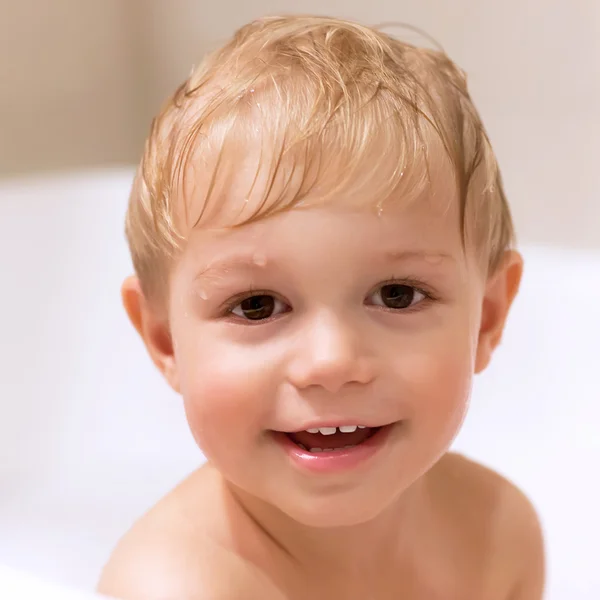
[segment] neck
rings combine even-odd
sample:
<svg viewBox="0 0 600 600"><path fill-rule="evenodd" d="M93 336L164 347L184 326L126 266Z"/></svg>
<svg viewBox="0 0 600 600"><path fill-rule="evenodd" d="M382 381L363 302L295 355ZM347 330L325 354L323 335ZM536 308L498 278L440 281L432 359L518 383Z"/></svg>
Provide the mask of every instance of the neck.
<svg viewBox="0 0 600 600"><path fill-rule="evenodd" d="M389 568L393 570L409 559L423 505L428 497L425 481L422 479L414 484L373 519L355 525L340 527L311 527L298 522L271 505L224 481L226 489L231 498L251 520L261 533L307 573L331 572L364 574L371 571L376 575Z"/></svg>

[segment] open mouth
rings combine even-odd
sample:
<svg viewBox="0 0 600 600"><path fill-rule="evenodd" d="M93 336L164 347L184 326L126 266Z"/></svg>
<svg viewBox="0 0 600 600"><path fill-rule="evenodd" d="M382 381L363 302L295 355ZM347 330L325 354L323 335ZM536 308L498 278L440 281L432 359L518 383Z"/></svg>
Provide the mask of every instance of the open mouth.
<svg viewBox="0 0 600 600"><path fill-rule="evenodd" d="M333 452L339 452L359 446L386 428L391 426L389 425L378 427L368 427L360 425L344 425L337 427L323 427L288 433L284 434L301 449L310 453Z"/></svg>

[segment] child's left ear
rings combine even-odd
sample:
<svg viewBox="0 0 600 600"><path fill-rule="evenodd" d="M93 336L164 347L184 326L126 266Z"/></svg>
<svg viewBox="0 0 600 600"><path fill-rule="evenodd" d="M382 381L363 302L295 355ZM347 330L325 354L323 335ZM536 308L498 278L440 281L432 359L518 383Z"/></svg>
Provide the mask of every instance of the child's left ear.
<svg viewBox="0 0 600 600"><path fill-rule="evenodd" d="M487 281L483 300L477 352L475 364L475 372L479 373L485 369L489 363L494 350L500 342L510 307L518 291L523 271L523 258L517 251L506 251L500 265Z"/></svg>

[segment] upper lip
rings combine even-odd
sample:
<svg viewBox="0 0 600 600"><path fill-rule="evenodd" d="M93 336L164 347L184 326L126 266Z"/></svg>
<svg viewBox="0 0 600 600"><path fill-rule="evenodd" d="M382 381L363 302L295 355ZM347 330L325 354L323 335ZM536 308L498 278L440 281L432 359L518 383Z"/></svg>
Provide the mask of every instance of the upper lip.
<svg viewBox="0 0 600 600"><path fill-rule="evenodd" d="M310 422L301 427L283 431L286 433L297 433L311 429L340 427L341 426L363 426L369 428L377 428L392 424L398 421L391 421L374 424L368 419L363 420L355 419L340 420L336 419L335 421L331 420L327 421L316 421Z"/></svg>

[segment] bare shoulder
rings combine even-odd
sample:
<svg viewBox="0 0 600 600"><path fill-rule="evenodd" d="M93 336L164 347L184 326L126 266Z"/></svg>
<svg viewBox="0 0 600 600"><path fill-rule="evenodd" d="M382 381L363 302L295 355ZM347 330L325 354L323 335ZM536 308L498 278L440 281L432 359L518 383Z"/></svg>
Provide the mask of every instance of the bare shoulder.
<svg viewBox="0 0 600 600"><path fill-rule="evenodd" d="M479 551L489 554L491 575L508 583L511 591L510 598L516 600L523 598L534 600L542 598L544 579L544 546L542 530L536 510L529 499L519 488L496 472L461 455L449 453L439 464L436 484L441 486L457 522L462 522L472 533Z"/></svg>
<svg viewBox="0 0 600 600"><path fill-rule="evenodd" d="M193 488L200 483L198 476L194 475L163 500L136 523L119 542L102 572L97 591L110 597L126 600L200 600L208 599L233 600L258 597L268 600L279 600L283 598L262 572L219 542L210 533L210 528L205 526L204 518L210 520L210 514L199 520L190 518L190 504ZM206 506L196 506L194 512L196 516L211 505Z"/></svg>
<svg viewBox="0 0 600 600"><path fill-rule="evenodd" d="M248 598L263 598L267 600L283 600L283 596L260 571L233 553L209 539L191 541L164 532L148 530L142 532L129 532L116 549L104 570L97 588L98 593L124 600L244 600Z"/></svg>

